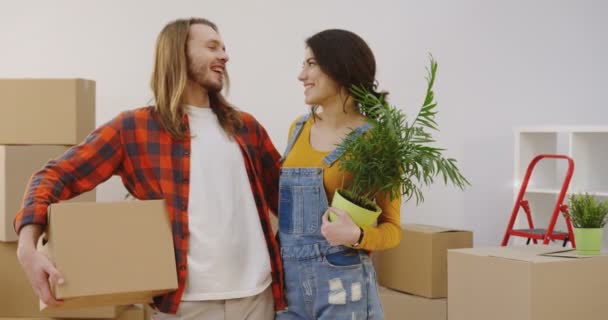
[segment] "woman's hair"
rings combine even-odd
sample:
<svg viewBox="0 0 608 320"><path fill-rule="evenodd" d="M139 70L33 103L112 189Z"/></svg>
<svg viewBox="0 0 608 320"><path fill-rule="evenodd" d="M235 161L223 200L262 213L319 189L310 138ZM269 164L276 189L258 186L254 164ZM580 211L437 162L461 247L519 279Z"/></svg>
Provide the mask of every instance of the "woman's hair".
<svg viewBox="0 0 608 320"><path fill-rule="evenodd" d="M349 90L354 86L359 86L364 88L373 94L379 97L388 95L388 92L377 92L377 83L375 79L376 73L376 63L374 55L372 51L364 40L354 33L346 30L336 29L328 29L315 34L306 40L306 46L312 51L316 62L324 73L334 80L342 87ZM312 114L316 116L317 105L311 107Z"/></svg>

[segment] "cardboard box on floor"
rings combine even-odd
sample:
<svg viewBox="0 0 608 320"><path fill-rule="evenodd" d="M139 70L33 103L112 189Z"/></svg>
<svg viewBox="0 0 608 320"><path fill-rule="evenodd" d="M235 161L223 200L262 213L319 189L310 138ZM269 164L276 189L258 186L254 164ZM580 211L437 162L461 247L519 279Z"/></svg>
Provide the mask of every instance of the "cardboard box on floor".
<svg viewBox="0 0 608 320"><path fill-rule="evenodd" d="M120 313L121 307L100 307L83 309L67 310L50 310L50 312L39 312L39 301L33 289L30 285L17 259L16 252L17 246L17 242L0 242L0 317L33 318L53 317L66 318L116 318Z"/></svg>
<svg viewBox="0 0 608 320"><path fill-rule="evenodd" d="M46 162L61 155L69 149L69 147L63 146L48 146L44 145L24 146L6 146L0 145L0 241L16 241L17 237L13 225L13 220L22 203L23 196L28 182L33 174L44 166ZM94 202L96 198L95 191L90 191L71 200L73 202Z"/></svg>
<svg viewBox="0 0 608 320"><path fill-rule="evenodd" d="M60 309L141 303L150 302L153 297L177 289L177 278L172 233L167 210L164 200L150 200L148 201L129 201L110 203L63 203L51 205L49 210L48 242L43 248L65 279L65 284L51 286L55 297L65 301Z"/></svg>
<svg viewBox="0 0 608 320"><path fill-rule="evenodd" d="M145 317L145 313L143 307L144 306L138 305L136 306L130 306L122 312L120 316L115 320L142 320L146 319Z"/></svg>
<svg viewBox="0 0 608 320"><path fill-rule="evenodd" d="M143 304L144 312L144 318L147 319L151 319L153 315L155 315L156 312L150 305L146 304L144 306Z"/></svg>
<svg viewBox="0 0 608 320"><path fill-rule="evenodd" d="M578 257L573 251L560 253L564 247L541 246L481 248L450 250L448 254L448 319L453 320L510 320L514 319L527 320L539 320L580 319L591 320L608 319L605 294L608 290L608 278L605 273L608 268L608 256L586 257Z"/></svg>
<svg viewBox="0 0 608 320"><path fill-rule="evenodd" d="M402 228L402 240L396 248L376 252L372 255L380 286L428 298L443 298L447 296L447 250L454 248L470 248L473 244L473 236L472 232L433 226L414 224L404 224Z"/></svg>
<svg viewBox="0 0 608 320"><path fill-rule="evenodd" d="M142 306L137 305L135 306L125 306L124 310L121 311L119 316L111 319L118 320L142 320L146 319ZM61 317L51 318L36 318L28 317L24 318L20 317L0 317L0 320L46 320L61 319Z"/></svg>
<svg viewBox="0 0 608 320"><path fill-rule="evenodd" d="M75 79L0 79L0 129L0 144L6 145L19 144L24 145L35 144L58 145L74 145L80 143L95 127L95 82L91 80Z"/></svg>
<svg viewBox="0 0 608 320"><path fill-rule="evenodd" d="M412 295L396 291L382 287L379 287L379 293L384 312L384 320L391 320L413 319L418 320L447 320L447 306L446 299L431 299Z"/></svg>

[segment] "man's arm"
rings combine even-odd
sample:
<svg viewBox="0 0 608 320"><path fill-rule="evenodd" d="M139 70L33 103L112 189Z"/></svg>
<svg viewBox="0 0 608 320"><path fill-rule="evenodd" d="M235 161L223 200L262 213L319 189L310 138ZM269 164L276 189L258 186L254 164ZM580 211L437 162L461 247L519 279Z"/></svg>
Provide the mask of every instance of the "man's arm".
<svg viewBox="0 0 608 320"><path fill-rule="evenodd" d="M120 134L121 120L120 116L92 132L84 142L72 148L59 158L48 162L43 169L33 175L26 190L22 207L17 214L14 221L15 229L19 235L17 254L18 259L29 281L38 297L46 304L50 306L59 306L62 302L57 300L52 296L48 280L58 285L64 282L59 272L45 255L36 250L36 244L47 222L47 209L50 204L63 200L69 199L94 188L120 170L123 156Z"/></svg>
<svg viewBox="0 0 608 320"><path fill-rule="evenodd" d="M14 222L15 229L18 234L23 227L30 224L47 225L47 212L48 206L61 200L67 200L92 189L115 174L120 170L123 156L123 151L120 134L121 122L121 115L108 123L100 127L90 134L84 142L70 149L57 159L51 160L39 171L32 176L26 189L21 209L17 212Z"/></svg>
<svg viewBox="0 0 608 320"><path fill-rule="evenodd" d="M49 280L55 284L62 284L64 280L62 276L49 259L43 254L36 250L36 243L42 232L42 226L31 224L22 228L19 236L17 252L18 259L29 281L37 296L46 304L50 306L59 306L63 302L54 298L50 289Z"/></svg>
<svg viewBox="0 0 608 320"><path fill-rule="evenodd" d="M273 215L277 215L278 209L278 193L280 169L281 165L280 160L281 156L273 144L264 127L258 123L259 131L259 139L260 161L262 168L262 178L265 198Z"/></svg>

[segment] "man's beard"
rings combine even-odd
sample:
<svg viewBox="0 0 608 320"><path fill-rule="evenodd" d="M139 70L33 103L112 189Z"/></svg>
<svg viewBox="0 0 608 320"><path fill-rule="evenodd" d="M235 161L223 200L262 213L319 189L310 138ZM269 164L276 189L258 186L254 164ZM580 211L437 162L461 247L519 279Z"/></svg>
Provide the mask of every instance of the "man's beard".
<svg viewBox="0 0 608 320"><path fill-rule="evenodd" d="M207 68L198 68L194 66L190 66L190 71L189 69L188 75L190 79L198 84L208 92L211 93L216 93L221 91L223 87L223 81L215 82L210 80L208 76L210 72L205 70ZM198 71L191 71L196 70Z"/></svg>

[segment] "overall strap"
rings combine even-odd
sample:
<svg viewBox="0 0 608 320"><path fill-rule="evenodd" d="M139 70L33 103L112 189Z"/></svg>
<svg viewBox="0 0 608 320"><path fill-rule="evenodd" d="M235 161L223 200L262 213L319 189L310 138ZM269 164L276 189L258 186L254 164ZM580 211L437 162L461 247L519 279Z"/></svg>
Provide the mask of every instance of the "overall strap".
<svg viewBox="0 0 608 320"><path fill-rule="evenodd" d="M371 128L371 124L365 122L365 124L357 128L343 141L328 155L322 160L329 168L341 157L345 150L344 151L343 145L347 139L355 139L357 138L366 132Z"/></svg>
<svg viewBox="0 0 608 320"><path fill-rule="evenodd" d="M301 116L296 122L293 130L290 137L289 138L287 146L285 151L280 160L280 162L283 162L293 147L302 130L305 123L311 116L310 112L308 114Z"/></svg>

